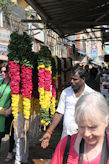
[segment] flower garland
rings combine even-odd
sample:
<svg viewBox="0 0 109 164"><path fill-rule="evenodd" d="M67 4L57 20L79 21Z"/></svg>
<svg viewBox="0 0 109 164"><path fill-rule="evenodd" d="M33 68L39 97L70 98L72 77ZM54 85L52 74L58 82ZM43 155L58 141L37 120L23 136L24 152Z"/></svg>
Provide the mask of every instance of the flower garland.
<svg viewBox="0 0 109 164"><path fill-rule="evenodd" d="M20 94L19 96L20 90L20 72L19 63L15 63L14 61L10 61L8 62L9 64L9 75L11 79L10 85L12 97L12 113L15 119L17 119L18 115L18 107L20 100Z"/></svg>
<svg viewBox="0 0 109 164"><path fill-rule="evenodd" d="M39 103L42 109L43 107L44 109L44 86L45 82L44 84L45 70L45 66L43 65L39 65L38 68L38 85L39 99Z"/></svg>
<svg viewBox="0 0 109 164"><path fill-rule="evenodd" d="M23 97L23 111L24 117L25 119L29 119L30 117L31 100L32 86L32 68L30 68L27 66L23 66L25 65L21 66L21 87L22 85L21 89L21 93Z"/></svg>
<svg viewBox="0 0 109 164"><path fill-rule="evenodd" d="M49 47L43 46L42 46L39 52L38 65L38 85L39 99L39 103L41 107L40 109L41 113L41 124L45 125L43 126L48 126L48 125L50 122L49 110L50 106L51 94L51 65L50 56L50 52L48 48Z"/></svg>
<svg viewBox="0 0 109 164"><path fill-rule="evenodd" d="M20 56L19 49L20 51L19 45L21 41L19 35L17 31L16 31L12 33L11 32L10 38L10 42L8 46L8 57L9 63L8 61L9 65L9 75L11 80L10 85L12 97L12 111L14 118L14 126L16 122L17 124L18 110L21 110L20 106L19 108L20 96L20 69L19 54Z"/></svg>
<svg viewBox="0 0 109 164"><path fill-rule="evenodd" d="M41 123L46 126L50 123L49 114L49 110L50 104L51 94L50 89L51 85L50 80L51 82L51 69L50 65L48 68L43 68L46 66L42 65L39 65L38 68L38 74L39 80L38 84L39 88L38 87L39 95L39 103L41 106Z"/></svg>
<svg viewBox="0 0 109 164"><path fill-rule="evenodd" d="M32 41L30 37L24 32L23 34L18 34L18 32L16 31L12 33L10 37L10 43L8 46L8 48L9 68L11 80L11 84L10 87L12 91L12 112L14 116L14 125L16 135L18 134L17 131L17 122L18 112L19 112L24 116L25 120L24 126L25 136L26 138L26 133L29 127L30 110L31 106L31 102L32 86L32 60L31 62L32 56ZM21 74L19 73L21 72ZM21 68L21 71L20 70Z"/></svg>
<svg viewBox="0 0 109 164"><path fill-rule="evenodd" d="M45 85L44 90L45 94L44 98L46 111L47 110L48 112L50 107L51 93L51 74L52 70L51 72L51 66L47 66L49 67L45 67Z"/></svg>

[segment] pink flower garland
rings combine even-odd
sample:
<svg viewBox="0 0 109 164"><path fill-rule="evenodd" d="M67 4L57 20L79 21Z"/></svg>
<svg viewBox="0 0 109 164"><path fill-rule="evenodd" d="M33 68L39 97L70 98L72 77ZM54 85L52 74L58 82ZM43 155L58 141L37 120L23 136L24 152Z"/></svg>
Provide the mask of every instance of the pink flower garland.
<svg viewBox="0 0 109 164"><path fill-rule="evenodd" d="M50 92L51 90L51 79L52 75L51 77L51 72L47 70L45 70L45 85L44 90Z"/></svg>
<svg viewBox="0 0 109 164"><path fill-rule="evenodd" d="M42 68L38 70L38 85L39 87L43 87L44 89L44 87L45 81L44 83L45 79L44 81L45 77L45 68Z"/></svg>
<svg viewBox="0 0 109 164"><path fill-rule="evenodd" d="M32 68L30 68L26 66L22 65L24 66L21 66L21 82L22 86L21 90L22 96L26 98L31 99L32 87Z"/></svg>
<svg viewBox="0 0 109 164"><path fill-rule="evenodd" d="M20 90L20 84L19 86L20 82L20 70L19 63L15 63L14 61L10 61L8 62L9 64L9 76L11 79L10 86L12 95L13 94L19 94Z"/></svg>

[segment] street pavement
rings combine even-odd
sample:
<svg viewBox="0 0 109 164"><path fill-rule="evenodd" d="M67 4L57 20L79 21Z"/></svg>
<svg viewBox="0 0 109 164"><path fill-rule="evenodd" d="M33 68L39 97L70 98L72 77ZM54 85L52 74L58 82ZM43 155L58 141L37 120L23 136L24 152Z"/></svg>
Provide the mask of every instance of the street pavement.
<svg viewBox="0 0 109 164"><path fill-rule="evenodd" d="M1 148L0 153L0 164L6 164L6 162L4 162L5 159L7 155L8 151L9 144L8 146L9 142L8 144L9 136L10 135L6 135L2 140ZM9 164L13 164L13 161L9 162L7 163Z"/></svg>
<svg viewBox="0 0 109 164"><path fill-rule="evenodd" d="M34 137L30 138L29 155L29 163L27 164L49 164L57 144L58 144L58 143L60 139L61 131L60 129L56 129L53 134L51 139L49 147L47 149L43 149L41 148L39 138L41 138L45 132L42 132L40 133L38 138ZM9 135L5 135L5 136L2 140L1 148L0 153L0 164L6 164L6 162L4 161L6 157L8 152L9 142L8 143L9 139ZM9 164L13 164L14 163L14 159L13 161L7 163Z"/></svg>

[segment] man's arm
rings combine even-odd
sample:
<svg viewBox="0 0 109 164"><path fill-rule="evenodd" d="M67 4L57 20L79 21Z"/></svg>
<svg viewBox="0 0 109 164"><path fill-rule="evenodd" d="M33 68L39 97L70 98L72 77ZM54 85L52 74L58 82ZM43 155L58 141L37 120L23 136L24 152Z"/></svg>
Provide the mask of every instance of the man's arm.
<svg viewBox="0 0 109 164"><path fill-rule="evenodd" d="M48 128L46 132L40 140L41 142L41 147L44 148L48 147L51 136L51 135L53 131L59 123L62 118L63 114L61 114L57 112L56 112L53 118L52 123L51 123L49 128Z"/></svg>

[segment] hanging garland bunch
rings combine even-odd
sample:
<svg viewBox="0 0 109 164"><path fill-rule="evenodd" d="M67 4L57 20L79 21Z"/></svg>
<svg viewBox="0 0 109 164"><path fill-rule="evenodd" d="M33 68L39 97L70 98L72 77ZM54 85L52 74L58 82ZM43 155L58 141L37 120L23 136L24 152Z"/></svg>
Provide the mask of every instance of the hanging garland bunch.
<svg viewBox="0 0 109 164"><path fill-rule="evenodd" d="M31 38L27 35L28 34L24 32L22 36L22 40L20 52L22 58L21 59L21 63L20 61L21 65L21 93L23 97L23 110L24 118L28 120L30 117L31 102L32 86L32 72L33 64L31 58L32 60L32 42Z"/></svg>
<svg viewBox="0 0 109 164"><path fill-rule="evenodd" d="M9 68L10 74L11 82L10 86L12 91L12 112L14 116L14 121L15 119L17 124L18 111L19 112L24 116L25 120L25 126L24 125L25 131L27 131L29 123L27 120L29 120L30 116L31 101L32 87L32 66L33 68L32 59L32 41L28 35L26 33L20 34L16 31L12 33L10 37L10 43L8 47ZM18 125L14 124L14 128L15 127Z"/></svg>
<svg viewBox="0 0 109 164"><path fill-rule="evenodd" d="M51 96L51 56L50 56L51 54L48 48L49 47L43 46L42 46L38 54L38 83L39 99L39 103L41 107L40 109L41 113L41 123L45 126L47 126L50 122L49 112Z"/></svg>
<svg viewBox="0 0 109 164"><path fill-rule="evenodd" d="M20 68L19 61L20 63L19 58L19 47L20 41L21 43L20 37L17 31L13 32L10 36L10 42L8 46L8 50L9 54L8 52L9 66L9 75L11 79L10 85L12 96L12 112L15 119L16 120L18 116L18 107L20 99Z"/></svg>

